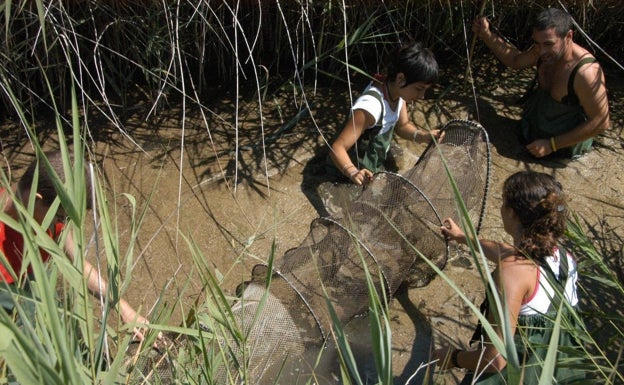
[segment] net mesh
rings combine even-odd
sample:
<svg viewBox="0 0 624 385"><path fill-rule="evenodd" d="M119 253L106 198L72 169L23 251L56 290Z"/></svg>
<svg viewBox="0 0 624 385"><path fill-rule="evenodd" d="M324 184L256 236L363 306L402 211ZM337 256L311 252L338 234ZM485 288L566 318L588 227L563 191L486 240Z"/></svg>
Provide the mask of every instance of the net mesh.
<svg viewBox="0 0 624 385"><path fill-rule="evenodd" d="M253 268L251 280L244 286L240 299L232 308L235 319L247 341L245 345L227 344L233 362L241 363L243 358L255 384L274 384L279 378L281 383L297 383L296 379L309 380L303 368L312 368L322 345L331 334L332 322L326 300L331 302L340 323L344 325L357 316L365 313L368 307L368 294L364 263L371 273L376 288L392 295L400 285L407 282L412 286L424 286L436 275L425 258L440 268L445 266L448 256L448 244L439 231L443 219L456 214L456 200L445 166L453 177L471 218L478 228L482 220L490 177L490 161L489 144L486 132L478 123L465 120L452 120L443 127L444 136L437 145L432 144L423 153L414 167L403 175L386 172L377 173L371 183L354 195L352 186L345 186L344 194L356 199L338 199L346 204L338 214L312 220L308 235L298 247L289 250L271 266L260 264ZM317 369L314 374L317 379L324 374Z"/></svg>
<svg viewBox="0 0 624 385"><path fill-rule="evenodd" d="M487 134L478 123L464 120L452 120L443 127L444 137L437 146L432 144L424 152L414 167L403 175L381 171L338 215L313 220L308 235L298 247L288 250L274 266L273 281L269 287L274 308L267 302L252 328L245 328L251 341L262 341L263 348L250 356L250 368L263 368L255 372L258 383L272 383L275 379L269 368L273 365L281 368L286 362L301 359L301 353L320 343L330 335L332 322L326 302L326 294L343 326L355 316L365 313L368 307L368 292L363 264L367 265L377 288L392 295L401 284L407 281L413 286L421 286L426 284L436 275L423 256L442 269L448 257L448 244L439 231L442 219L456 214L456 201L453 188L445 170L445 163L453 177L471 218L478 228L482 220L490 177L490 155ZM244 291L242 297L257 296L257 288L264 290L268 266L257 265L251 283ZM256 315L260 302L256 300L241 316L242 323ZM345 194L353 196L352 187L345 187ZM283 319L288 319L289 325L283 323ZM280 347L271 350L268 346Z"/></svg>
<svg viewBox="0 0 624 385"><path fill-rule="evenodd" d="M406 173L405 177L417 185L430 200L440 215L444 218L455 215L455 200L452 187L446 175L443 163L445 161L478 232L482 224L491 173L491 159L489 143L487 133L479 123L466 120L451 120L444 127L444 137L439 146L430 145L423 153L414 167Z"/></svg>

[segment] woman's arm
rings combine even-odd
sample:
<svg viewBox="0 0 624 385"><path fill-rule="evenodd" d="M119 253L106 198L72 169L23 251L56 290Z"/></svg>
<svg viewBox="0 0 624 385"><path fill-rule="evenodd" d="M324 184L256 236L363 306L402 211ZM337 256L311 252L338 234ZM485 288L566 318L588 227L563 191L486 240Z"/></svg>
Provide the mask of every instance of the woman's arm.
<svg viewBox="0 0 624 385"><path fill-rule="evenodd" d="M366 184L372 180L373 175L371 171L366 169L358 169L357 165L353 164L348 154L348 152L354 145L367 128L375 124L375 119L371 114L361 109L356 109L351 116L343 129L332 145L331 149L330 156L335 166L354 183L358 185Z"/></svg>
<svg viewBox="0 0 624 385"><path fill-rule="evenodd" d="M513 246L506 243L480 239L479 242L486 257L493 262L498 263L503 259L514 254L516 250ZM463 244L467 244L468 240L465 234L462 230L451 218L448 218L443 221L443 225L441 228L441 232L450 239Z"/></svg>

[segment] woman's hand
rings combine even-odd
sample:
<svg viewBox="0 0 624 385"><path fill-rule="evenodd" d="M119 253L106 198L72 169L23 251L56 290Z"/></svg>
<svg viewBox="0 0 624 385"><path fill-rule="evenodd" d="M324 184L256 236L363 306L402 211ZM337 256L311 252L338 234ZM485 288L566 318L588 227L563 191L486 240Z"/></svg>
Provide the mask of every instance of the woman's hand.
<svg viewBox="0 0 624 385"><path fill-rule="evenodd" d="M363 168L361 169L354 169L350 175L349 176L350 181L355 184L358 185L366 185L372 181L373 181L373 174L370 170Z"/></svg>
<svg viewBox="0 0 624 385"><path fill-rule="evenodd" d="M447 236L451 240L461 243L466 243L466 238L464 233L460 227L450 218L448 218L443 221L443 225L440 229L443 235Z"/></svg>

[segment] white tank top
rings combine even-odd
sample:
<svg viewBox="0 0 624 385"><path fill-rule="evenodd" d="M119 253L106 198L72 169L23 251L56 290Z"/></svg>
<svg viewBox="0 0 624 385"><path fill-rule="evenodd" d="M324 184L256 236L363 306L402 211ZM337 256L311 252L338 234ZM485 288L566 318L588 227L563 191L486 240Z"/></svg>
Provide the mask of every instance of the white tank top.
<svg viewBox="0 0 624 385"><path fill-rule="evenodd" d="M551 301L555 292L543 267L539 267L537 271L537 282L532 295L529 299L522 304L519 314L524 315L544 314L548 311ZM578 299L576 289L576 284L578 277L578 273L576 263L571 255L567 253L566 257L568 260L568 277L565 284L565 298L573 307L578 303ZM559 269L561 258L561 252L557 247L553 253L558 257L552 256L547 257L546 261L557 278L559 278Z"/></svg>

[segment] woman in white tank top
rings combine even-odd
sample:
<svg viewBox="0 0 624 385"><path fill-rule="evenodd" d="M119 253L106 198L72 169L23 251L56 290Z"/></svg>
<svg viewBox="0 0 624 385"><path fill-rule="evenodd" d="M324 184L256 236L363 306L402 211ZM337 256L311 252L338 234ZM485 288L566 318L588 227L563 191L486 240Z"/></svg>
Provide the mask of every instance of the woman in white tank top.
<svg viewBox="0 0 624 385"><path fill-rule="evenodd" d="M565 349L559 349L558 360L568 360L567 365L556 365L553 376L553 383L567 383L585 379L585 374L580 365L570 365L574 350L580 348L570 328L580 328L570 311L578 302L576 291L577 269L573 257L560 246L560 239L565 232L568 209L561 186L551 175L530 171L522 171L512 175L504 182L501 215L505 231L513 237L513 244L484 240L478 240L486 257L497 265L492 275L500 297L506 309L516 349L523 374L523 384L538 384L546 352L553 333L554 321L560 312L564 320L559 335L559 345L569 347ZM442 370L458 366L469 370L462 384L507 384L507 360L478 328L476 335L480 336L477 349L465 350L442 348L433 352L434 358L439 358ZM441 230L443 234L460 243L472 242L451 218L447 218ZM490 323L502 339L503 333L495 311L489 311L486 300L482 306Z"/></svg>

